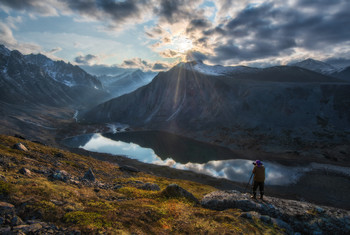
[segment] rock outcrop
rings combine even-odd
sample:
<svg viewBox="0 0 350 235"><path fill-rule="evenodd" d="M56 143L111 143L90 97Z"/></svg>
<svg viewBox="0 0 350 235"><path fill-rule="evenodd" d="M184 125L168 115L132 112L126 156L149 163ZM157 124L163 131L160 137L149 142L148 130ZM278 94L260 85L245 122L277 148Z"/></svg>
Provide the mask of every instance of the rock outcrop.
<svg viewBox="0 0 350 235"><path fill-rule="evenodd" d="M302 234L350 234L350 212L344 210L328 207L321 207L310 203L269 197L265 197L265 200L251 200L249 195L233 190L231 191L216 191L209 194L205 195L201 202L203 207L215 210L223 210L231 208L236 208L248 212L241 215L249 219L253 217L257 217L266 223L273 223L285 229L287 234L294 234L294 232L298 232Z"/></svg>
<svg viewBox="0 0 350 235"><path fill-rule="evenodd" d="M23 167L23 168L20 169L19 172L20 173L24 175L29 176L31 175L31 171L28 169Z"/></svg>
<svg viewBox="0 0 350 235"><path fill-rule="evenodd" d="M168 198L185 198L190 201L195 203L199 203L198 199L192 194L186 190L180 187L179 185L175 184L169 184L161 193L162 195Z"/></svg>
<svg viewBox="0 0 350 235"><path fill-rule="evenodd" d="M28 151L27 147L23 144L22 143L18 143L14 145L13 148L14 149L15 149L27 152Z"/></svg>
<svg viewBox="0 0 350 235"><path fill-rule="evenodd" d="M83 180L87 180L93 182L95 182L96 178L91 168L89 168L89 169L85 174L83 178Z"/></svg>
<svg viewBox="0 0 350 235"><path fill-rule="evenodd" d="M28 220L24 222L16 213L15 206L12 204L5 202L0 202L0 234L80 234L80 231L76 231L71 229L64 228L60 228L53 224L48 223L37 220Z"/></svg>

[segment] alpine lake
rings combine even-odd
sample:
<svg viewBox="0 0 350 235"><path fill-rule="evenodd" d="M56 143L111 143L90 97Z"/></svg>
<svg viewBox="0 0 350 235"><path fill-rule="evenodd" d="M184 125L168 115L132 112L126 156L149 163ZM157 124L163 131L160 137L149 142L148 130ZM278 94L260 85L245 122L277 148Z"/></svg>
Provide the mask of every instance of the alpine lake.
<svg viewBox="0 0 350 235"><path fill-rule="evenodd" d="M239 159L235 159L232 151L228 148L198 141L181 136L160 131L133 131L129 132L101 133L86 134L67 138L62 142L65 146L73 148L81 148L92 152L107 153L114 155L123 156L143 162L152 164L163 165L183 170L187 170L220 178L225 178L237 182L248 182L253 168L253 160ZM310 166L300 167L286 166L273 162L263 161L266 171L266 184L271 185L283 185L296 183L303 174L311 170Z"/></svg>

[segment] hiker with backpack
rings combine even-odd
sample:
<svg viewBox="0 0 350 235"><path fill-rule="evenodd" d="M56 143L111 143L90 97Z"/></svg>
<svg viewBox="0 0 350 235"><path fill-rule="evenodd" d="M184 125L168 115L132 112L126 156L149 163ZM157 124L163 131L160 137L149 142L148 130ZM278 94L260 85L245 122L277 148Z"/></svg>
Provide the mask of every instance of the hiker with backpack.
<svg viewBox="0 0 350 235"><path fill-rule="evenodd" d="M256 199L256 191L259 186L260 194L260 199L264 200L263 199L264 191L265 171L265 168L263 164L260 160L256 160L254 163L253 161L254 167L252 174L254 174L253 183L253 194L251 197L251 198Z"/></svg>

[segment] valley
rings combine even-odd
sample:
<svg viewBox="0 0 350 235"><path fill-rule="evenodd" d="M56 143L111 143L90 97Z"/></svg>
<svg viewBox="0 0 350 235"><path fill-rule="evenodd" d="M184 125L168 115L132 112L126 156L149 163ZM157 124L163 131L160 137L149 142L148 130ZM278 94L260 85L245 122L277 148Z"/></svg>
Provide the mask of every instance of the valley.
<svg viewBox="0 0 350 235"><path fill-rule="evenodd" d="M121 168L126 167L157 177L164 177L174 180L188 180L213 187L219 190L236 190L245 193L247 183L252 167L251 162L259 158L266 164L268 172L266 194L274 197L314 203L319 205L350 209L347 197L350 193L349 171L350 167L350 104L349 83L344 80L295 66L281 66L262 69L243 67L208 66L200 62L181 63L166 72L161 72L152 79L150 74L144 75L138 71L124 71L122 78L112 78L122 82L107 89L108 81L102 82L79 68L62 62L55 66L55 62L41 56L26 56L2 48L1 71L0 134L28 139L35 142L117 165ZM129 157L111 145L112 152L95 150L93 142L90 149L85 147L92 138L115 143L123 140L127 149L130 143L136 144L151 151L151 158L140 155ZM132 74L137 74L137 79L131 83ZM34 80L26 82L28 76ZM37 71L35 75L27 71Z"/></svg>

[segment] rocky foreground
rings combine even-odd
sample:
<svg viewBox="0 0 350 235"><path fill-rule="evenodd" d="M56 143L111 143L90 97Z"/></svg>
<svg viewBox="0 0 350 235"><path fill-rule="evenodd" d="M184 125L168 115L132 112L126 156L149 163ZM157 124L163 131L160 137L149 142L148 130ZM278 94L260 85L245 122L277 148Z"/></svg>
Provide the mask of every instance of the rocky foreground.
<svg viewBox="0 0 350 235"><path fill-rule="evenodd" d="M47 146L41 143L35 143L24 139L0 135L0 234L131 234L296 234L350 234L350 211L319 206L308 203L267 197L265 201L248 199L248 195L235 191L220 191L210 186L189 181L156 176L144 173L143 169L126 165L120 166L107 162L97 160L88 156L80 155Z"/></svg>
<svg viewBox="0 0 350 235"><path fill-rule="evenodd" d="M205 195L201 202L201 205L206 208L220 211L232 208L240 209L245 212L241 216L249 219L258 218L268 224L275 224L284 229L286 234L295 234L295 232L302 234L350 234L350 211L343 210L335 208L315 205L310 203L264 196L264 200L252 200L248 194L243 194L237 191L233 190L231 191L216 191Z"/></svg>

